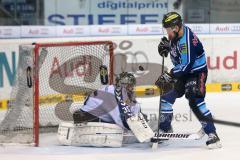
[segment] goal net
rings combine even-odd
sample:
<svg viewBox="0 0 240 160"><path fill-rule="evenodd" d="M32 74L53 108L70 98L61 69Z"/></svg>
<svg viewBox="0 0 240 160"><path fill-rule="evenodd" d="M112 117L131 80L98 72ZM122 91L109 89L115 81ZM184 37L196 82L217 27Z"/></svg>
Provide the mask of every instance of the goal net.
<svg viewBox="0 0 240 160"><path fill-rule="evenodd" d="M110 84L113 82L113 43L109 41L97 41L95 42L77 42L53 43L26 45L21 45L19 48L19 59L17 71L8 106L4 119L0 122L0 143L15 143L30 144L38 146L39 142L39 133L53 132L57 131L57 127L60 121L72 121L72 114L69 109L72 103L75 102L83 103L86 96L103 85Z"/></svg>

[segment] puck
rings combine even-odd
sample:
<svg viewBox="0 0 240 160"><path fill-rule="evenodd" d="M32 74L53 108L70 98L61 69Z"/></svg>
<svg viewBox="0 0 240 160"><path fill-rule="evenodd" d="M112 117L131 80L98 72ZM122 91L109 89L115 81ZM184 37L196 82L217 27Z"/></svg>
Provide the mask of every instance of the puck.
<svg viewBox="0 0 240 160"><path fill-rule="evenodd" d="M139 66L139 70L142 71L144 71L144 68L141 66Z"/></svg>

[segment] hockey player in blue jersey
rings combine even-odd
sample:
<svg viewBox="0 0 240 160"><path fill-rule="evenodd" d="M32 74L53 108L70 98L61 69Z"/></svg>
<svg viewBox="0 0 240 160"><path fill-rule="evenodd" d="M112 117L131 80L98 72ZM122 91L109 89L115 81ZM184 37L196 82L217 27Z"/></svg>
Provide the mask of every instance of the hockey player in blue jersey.
<svg viewBox="0 0 240 160"><path fill-rule="evenodd" d="M208 70L206 62L205 52L202 44L196 35L186 26L182 22L182 18L178 13L174 12L170 12L165 14L162 21L163 26L166 30L168 37L169 38L163 37L158 47L158 51L161 56L167 57L169 52L172 63L173 63L174 67L168 72L164 71L164 72L155 83L159 87L167 83L173 83L174 88L170 90L162 95L161 106L161 115L162 119L159 128L164 132L172 132L171 123L173 116L173 109L172 107L176 99L182 97L185 93L185 97L189 100L189 105L196 116L201 123L204 131L209 137L206 144L209 148L220 148L221 146L220 140L216 132L216 129L212 120L212 116L211 112L207 109L206 104L204 100L205 96L205 85L208 73Z"/></svg>

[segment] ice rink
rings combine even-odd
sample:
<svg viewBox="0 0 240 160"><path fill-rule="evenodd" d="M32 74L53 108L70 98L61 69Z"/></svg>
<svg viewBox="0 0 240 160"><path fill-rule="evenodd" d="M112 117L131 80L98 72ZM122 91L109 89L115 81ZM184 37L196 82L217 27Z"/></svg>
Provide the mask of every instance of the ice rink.
<svg viewBox="0 0 240 160"><path fill-rule="evenodd" d="M217 124L216 125L217 131L222 143L223 147L224 148L213 150L206 149L205 142L207 138L206 135L202 140L168 141L160 144L158 150L152 150L149 143L125 145L121 148L102 148L82 147L60 146L57 141L56 134L41 135L40 142L40 147L18 146L0 146L0 159L3 160L23 159L40 160L52 160L61 159L65 160L69 159L73 160L74 159L81 160L79 159L90 160L125 160L129 159L136 160L177 160L181 159L190 160L210 160L214 159L223 160L229 159L230 160L240 160L240 154L238 153L240 150L240 128ZM223 93L207 93L206 100L207 105L216 119L228 120L229 121L240 122L240 108L239 104L240 94L239 92L227 92ZM176 132L195 132L200 129L200 125L193 114L189 111L188 102L183 98L177 100L174 106L174 114L173 127ZM138 99L142 106L144 112L150 116L158 112L158 105L159 97L155 97L153 98L144 98Z"/></svg>

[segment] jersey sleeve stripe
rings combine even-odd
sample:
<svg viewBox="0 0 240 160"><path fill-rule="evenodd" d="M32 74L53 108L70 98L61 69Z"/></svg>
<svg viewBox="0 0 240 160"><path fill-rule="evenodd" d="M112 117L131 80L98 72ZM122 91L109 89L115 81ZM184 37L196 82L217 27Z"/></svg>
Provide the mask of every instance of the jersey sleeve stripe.
<svg viewBox="0 0 240 160"><path fill-rule="evenodd" d="M187 67L190 63L191 61L191 56L190 58L191 54L190 50L191 52L190 45L190 40L189 36L190 38L189 34L189 30L187 27L186 31L187 29L186 35L187 33L187 46L188 54L187 52L188 56L188 62L183 69L183 71L185 71Z"/></svg>

